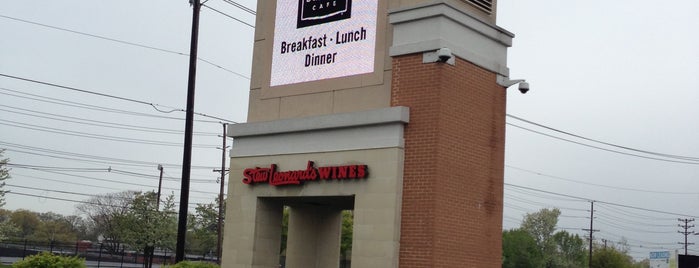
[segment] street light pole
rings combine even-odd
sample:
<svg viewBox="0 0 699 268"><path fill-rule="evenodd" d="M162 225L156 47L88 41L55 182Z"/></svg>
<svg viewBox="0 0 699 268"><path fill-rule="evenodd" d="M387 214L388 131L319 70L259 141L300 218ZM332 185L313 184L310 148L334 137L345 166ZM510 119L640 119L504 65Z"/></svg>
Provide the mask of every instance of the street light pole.
<svg viewBox="0 0 699 268"><path fill-rule="evenodd" d="M189 67L186 113L184 146L181 183L177 238L176 253L175 261L180 262L184 260L185 254L185 242L187 227L188 205L190 183L191 161L193 133L194 109L196 71L199 19L201 4L200 0L190 0L193 9Z"/></svg>

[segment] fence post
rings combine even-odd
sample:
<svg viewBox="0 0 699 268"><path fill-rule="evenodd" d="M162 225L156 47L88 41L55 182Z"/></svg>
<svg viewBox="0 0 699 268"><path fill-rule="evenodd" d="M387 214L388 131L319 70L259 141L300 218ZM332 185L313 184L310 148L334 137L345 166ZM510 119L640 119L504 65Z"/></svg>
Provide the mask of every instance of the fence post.
<svg viewBox="0 0 699 268"><path fill-rule="evenodd" d="M79 245L79 241L76 241L75 248L75 254L73 255L78 256Z"/></svg>
<svg viewBox="0 0 699 268"><path fill-rule="evenodd" d="M120 245L122 246L121 257L121 259L120 268L124 267L123 266L125 253L125 247L124 245Z"/></svg>
<svg viewBox="0 0 699 268"><path fill-rule="evenodd" d="M27 244L27 240L25 237L24 242L24 246L23 250L22 259L23 259L23 261L26 256Z"/></svg>
<svg viewBox="0 0 699 268"><path fill-rule="evenodd" d="M53 254L53 250L54 242L53 240L48 241L51 243L49 243L50 245L49 244L50 249L49 251L52 255Z"/></svg>
<svg viewBox="0 0 699 268"><path fill-rule="evenodd" d="M100 243L98 258L97 263L97 268L100 268L102 252L103 248L103 243Z"/></svg>

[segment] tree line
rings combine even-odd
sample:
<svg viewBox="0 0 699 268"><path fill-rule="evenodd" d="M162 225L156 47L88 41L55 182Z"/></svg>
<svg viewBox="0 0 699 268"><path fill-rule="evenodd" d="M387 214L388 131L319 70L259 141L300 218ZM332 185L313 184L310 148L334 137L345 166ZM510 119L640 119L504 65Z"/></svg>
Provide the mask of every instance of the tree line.
<svg viewBox="0 0 699 268"><path fill-rule="evenodd" d="M127 191L96 195L76 206L79 215L66 216L51 212L40 213L22 209L13 211L4 210L5 181L10 178L10 170L7 166L9 159L3 157L4 149L0 149L0 242L11 239L73 243L77 241L85 240L102 243L104 249L110 252L117 253L126 249L152 253L155 248L173 250L176 245L177 223L178 218L175 209L174 196L171 194L162 200L154 191L145 192ZM193 214L188 215L187 241L185 247L188 254L207 255L215 255L217 244L218 201L207 204L198 204Z"/></svg>
<svg viewBox="0 0 699 268"><path fill-rule="evenodd" d="M578 235L562 230L556 231L556 226L561 213L559 209L553 209L543 209L537 212L526 214L519 228L504 231L502 240L503 250L503 268L581 268L585 267L602 268L640 268L649 267L650 263L648 259L638 262L628 255L629 248L623 240L619 245L604 246L594 242L591 263L589 256L589 243Z"/></svg>
<svg viewBox="0 0 699 268"><path fill-rule="evenodd" d="M156 192L144 192L126 191L121 192L97 195L76 206L81 215L66 216L51 212L40 213L22 209L13 211L0 209L0 241L5 240L51 241L61 243L73 243L84 240L101 243L104 250L115 254L127 249L150 254L155 248L173 251L176 245L177 223L177 216L173 194L158 202ZM216 202L206 204L199 204L189 216L186 249L186 253L214 257L217 245L217 232L218 206Z"/></svg>

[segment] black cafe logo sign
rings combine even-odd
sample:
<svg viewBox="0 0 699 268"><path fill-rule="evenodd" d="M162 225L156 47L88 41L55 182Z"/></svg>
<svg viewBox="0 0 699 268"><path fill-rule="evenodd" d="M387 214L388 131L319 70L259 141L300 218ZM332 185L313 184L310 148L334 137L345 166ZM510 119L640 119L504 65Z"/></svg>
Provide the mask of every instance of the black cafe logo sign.
<svg viewBox="0 0 699 268"><path fill-rule="evenodd" d="M345 180L364 179L368 177L368 170L367 165L349 165L337 166L315 167L313 161L308 161L306 169L302 170L281 171L277 171L277 164L272 164L268 167L260 168L262 167L249 168L244 170L242 182L249 185L260 184L268 184L273 186L290 185L299 185L306 181L329 180Z"/></svg>
<svg viewBox="0 0 699 268"><path fill-rule="evenodd" d="M321 24L350 18L351 14L352 0L298 0L299 4L297 22L297 28L301 28Z"/></svg>

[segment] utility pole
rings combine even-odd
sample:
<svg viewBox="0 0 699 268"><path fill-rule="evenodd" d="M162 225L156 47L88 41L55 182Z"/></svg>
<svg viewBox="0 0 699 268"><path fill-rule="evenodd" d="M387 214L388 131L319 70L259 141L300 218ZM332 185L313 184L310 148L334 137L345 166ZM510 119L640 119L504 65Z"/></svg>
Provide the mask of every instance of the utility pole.
<svg viewBox="0 0 699 268"><path fill-rule="evenodd" d="M184 146L180 195L177 238L175 262L180 262L184 260L185 254L185 243L187 227L188 205L190 183L191 161L192 149L193 131L196 69L198 41L199 16L201 8L201 4L200 0L190 0L193 9L189 65L188 86L185 125L185 131Z"/></svg>
<svg viewBox="0 0 699 268"><path fill-rule="evenodd" d="M159 179L159 183L157 195L157 199L156 210L159 211L159 208L161 197L162 180L163 174L163 166L160 164L158 164L158 169L160 172Z"/></svg>
<svg viewBox="0 0 699 268"><path fill-rule="evenodd" d="M679 218L678 221L683 222L684 222L684 225L680 224L677 225L685 230L683 231L679 231L677 232L684 235L684 243L680 242L677 243L680 244L684 244L684 255L688 255L687 250L688 245L694 245L694 243L688 243L687 239L688 235L693 234L694 234L694 231L689 231L689 228L693 228L695 226L694 224L690 225L688 224L696 219L692 219L684 218L686 219Z"/></svg>
<svg viewBox="0 0 699 268"><path fill-rule="evenodd" d="M226 124L222 123L223 130L222 141L222 158L220 176L220 188L219 199L218 216L217 231L218 235L217 246L217 259L219 264L221 263L222 251L222 242L223 238L222 234L223 214L223 198L225 182L226 152Z"/></svg>
<svg viewBox="0 0 699 268"><path fill-rule="evenodd" d="M591 205L590 216L590 228L588 229L582 229L585 231L589 231L590 235L589 236L589 258L588 267L592 267L592 262L593 242L593 233L598 231L600 230L597 230L593 229L594 209L594 201L590 201Z"/></svg>

